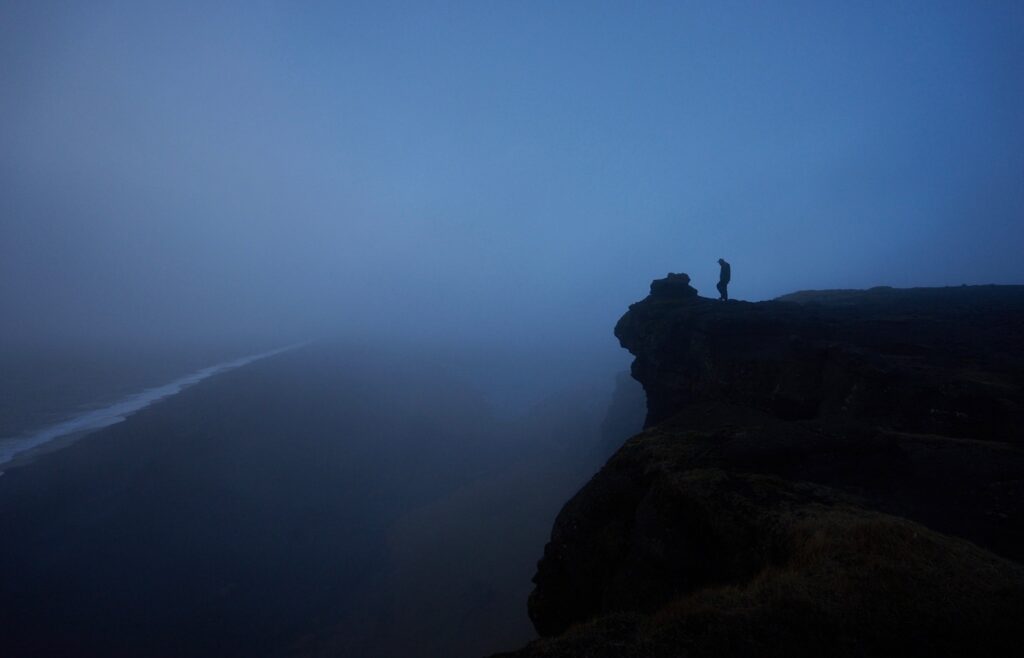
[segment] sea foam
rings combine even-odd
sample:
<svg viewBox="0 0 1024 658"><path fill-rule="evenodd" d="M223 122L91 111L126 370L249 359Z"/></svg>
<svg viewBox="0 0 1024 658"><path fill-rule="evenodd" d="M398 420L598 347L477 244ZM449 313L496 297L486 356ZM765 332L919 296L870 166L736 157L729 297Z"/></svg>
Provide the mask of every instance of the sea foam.
<svg viewBox="0 0 1024 658"><path fill-rule="evenodd" d="M108 406L82 413L64 421L21 436L0 439L0 465L9 462L19 454L36 448L61 437L100 429L123 421L130 415L162 399L172 396L193 385L215 375L244 366L258 360L266 358L300 347L306 343L298 343L269 351L247 356L205 368L158 387L149 388L126 397Z"/></svg>

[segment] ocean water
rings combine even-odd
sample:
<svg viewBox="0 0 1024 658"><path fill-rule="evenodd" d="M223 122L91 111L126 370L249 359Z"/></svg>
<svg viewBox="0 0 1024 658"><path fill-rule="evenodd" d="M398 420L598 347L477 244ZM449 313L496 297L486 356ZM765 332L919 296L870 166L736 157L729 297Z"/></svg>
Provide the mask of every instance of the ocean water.
<svg viewBox="0 0 1024 658"><path fill-rule="evenodd" d="M0 425L0 465L7 463L19 455L66 436L92 431L115 424L153 403L173 395L208 378L299 347L300 343L231 359L177 376L164 383L126 393L126 388L164 373L167 367L160 363L154 363L147 367L136 362L133 368L108 368L98 373L95 369L67 368L60 380L64 385L36 386L43 391L21 391L21 398L11 395L5 397L4 425ZM18 381L5 381L9 390L18 385ZM22 381L32 380L21 372ZM22 371L28 371L32 368L23 364Z"/></svg>

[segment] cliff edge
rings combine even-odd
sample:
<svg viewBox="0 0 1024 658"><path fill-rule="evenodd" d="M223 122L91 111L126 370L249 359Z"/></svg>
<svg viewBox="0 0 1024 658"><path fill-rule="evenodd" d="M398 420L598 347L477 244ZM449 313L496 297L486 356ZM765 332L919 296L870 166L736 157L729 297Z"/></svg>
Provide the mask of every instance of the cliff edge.
<svg viewBox="0 0 1024 658"><path fill-rule="evenodd" d="M646 430L628 441L560 512L538 568L528 610L541 639L507 656L1010 655L1019 650L1024 602L1024 286L806 291L764 303L722 302L699 297L684 274L652 282L650 296L631 306L614 330L622 345L635 356L631 372L647 392Z"/></svg>

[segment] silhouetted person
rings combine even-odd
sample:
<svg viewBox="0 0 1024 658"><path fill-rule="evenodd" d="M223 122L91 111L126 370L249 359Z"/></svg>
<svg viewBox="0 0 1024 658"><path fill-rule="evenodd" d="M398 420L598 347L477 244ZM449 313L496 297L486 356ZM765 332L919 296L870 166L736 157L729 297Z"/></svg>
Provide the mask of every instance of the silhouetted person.
<svg viewBox="0 0 1024 658"><path fill-rule="evenodd" d="M720 265L720 279L716 287L720 294L720 300L728 300L728 294L727 287L731 279L731 265L723 259L719 258L718 262Z"/></svg>

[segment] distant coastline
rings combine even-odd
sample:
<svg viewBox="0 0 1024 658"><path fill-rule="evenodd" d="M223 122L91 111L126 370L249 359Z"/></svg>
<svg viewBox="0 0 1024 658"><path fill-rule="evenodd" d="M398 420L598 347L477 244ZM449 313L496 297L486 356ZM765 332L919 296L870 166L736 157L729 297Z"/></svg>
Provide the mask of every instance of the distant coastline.
<svg viewBox="0 0 1024 658"><path fill-rule="evenodd" d="M211 377L303 346L308 343L302 342L263 352L242 357L204 368L160 386L149 388L125 397L109 405L78 414L66 420L20 436L0 438L0 476L5 468L20 465L45 453L71 444L89 433L121 422L131 415L158 401L177 394L189 387Z"/></svg>

